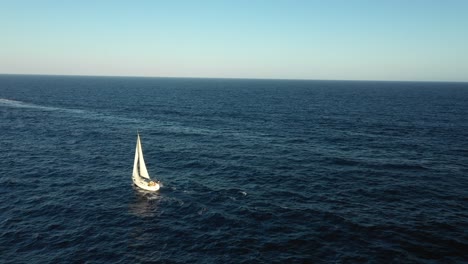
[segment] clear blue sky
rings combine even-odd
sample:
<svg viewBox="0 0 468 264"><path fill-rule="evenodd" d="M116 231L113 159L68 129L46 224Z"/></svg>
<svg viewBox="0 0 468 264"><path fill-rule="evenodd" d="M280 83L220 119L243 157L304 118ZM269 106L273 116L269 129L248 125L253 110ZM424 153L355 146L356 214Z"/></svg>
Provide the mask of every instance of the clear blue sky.
<svg viewBox="0 0 468 264"><path fill-rule="evenodd" d="M415 80L436 81L468 81L468 0L387 0L298 1L293 0L171 1L89 1L85 0L39 1L0 1L0 73L43 74L151 76L316 79Z"/></svg>

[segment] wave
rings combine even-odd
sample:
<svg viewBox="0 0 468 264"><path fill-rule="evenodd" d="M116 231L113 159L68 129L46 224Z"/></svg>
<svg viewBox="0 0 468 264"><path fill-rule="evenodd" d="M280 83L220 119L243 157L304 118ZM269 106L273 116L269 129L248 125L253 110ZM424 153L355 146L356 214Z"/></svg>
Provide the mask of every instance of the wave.
<svg viewBox="0 0 468 264"><path fill-rule="evenodd" d="M412 162L401 160L400 163L394 162L382 161L362 160L349 158L335 157L327 157L323 159L329 163L333 165L343 166L358 167L368 168L372 169L391 170L428 170L429 168L421 164L416 162Z"/></svg>

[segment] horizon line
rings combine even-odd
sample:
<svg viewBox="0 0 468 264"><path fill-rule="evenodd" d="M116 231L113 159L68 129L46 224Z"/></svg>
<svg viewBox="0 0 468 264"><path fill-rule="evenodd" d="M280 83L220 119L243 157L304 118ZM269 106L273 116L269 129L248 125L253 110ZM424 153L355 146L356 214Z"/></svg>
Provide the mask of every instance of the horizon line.
<svg viewBox="0 0 468 264"><path fill-rule="evenodd" d="M461 83L463 84L468 83L468 81L458 81L436 80L394 80L372 79L323 79L301 78L276 78L254 77L211 77L189 76L160 76L138 75L108 75L70 74L55 74L33 73L0 73L0 75L14 75L31 76L72 77L100 77L107 78L111 77L118 78L154 78L177 79L210 79L214 80L218 79L237 80L266 80L289 81L326 81L349 82L403 82L426 83Z"/></svg>

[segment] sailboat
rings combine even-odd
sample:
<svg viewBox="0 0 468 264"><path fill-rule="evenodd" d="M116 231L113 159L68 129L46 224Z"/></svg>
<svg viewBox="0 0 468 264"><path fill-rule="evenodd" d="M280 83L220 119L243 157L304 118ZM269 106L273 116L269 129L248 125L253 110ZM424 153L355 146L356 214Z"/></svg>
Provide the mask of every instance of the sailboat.
<svg viewBox="0 0 468 264"><path fill-rule="evenodd" d="M156 191L160 189L159 181L153 181L150 177L144 160L140 137L139 133L137 133L137 142L136 146L134 164L132 178L134 184L142 189L149 191Z"/></svg>

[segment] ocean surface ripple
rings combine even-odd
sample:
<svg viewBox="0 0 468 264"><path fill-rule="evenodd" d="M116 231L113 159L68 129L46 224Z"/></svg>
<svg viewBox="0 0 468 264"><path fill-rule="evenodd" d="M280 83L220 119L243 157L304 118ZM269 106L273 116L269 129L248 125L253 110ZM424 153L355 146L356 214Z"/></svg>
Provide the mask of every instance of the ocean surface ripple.
<svg viewBox="0 0 468 264"><path fill-rule="evenodd" d="M255 80L38 76L0 75L0 263L460 263L468 261L468 83ZM141 134L146 163L151 175L164 183L159 193L146 193L132 186L131 177L137 128Z"/></svg>

